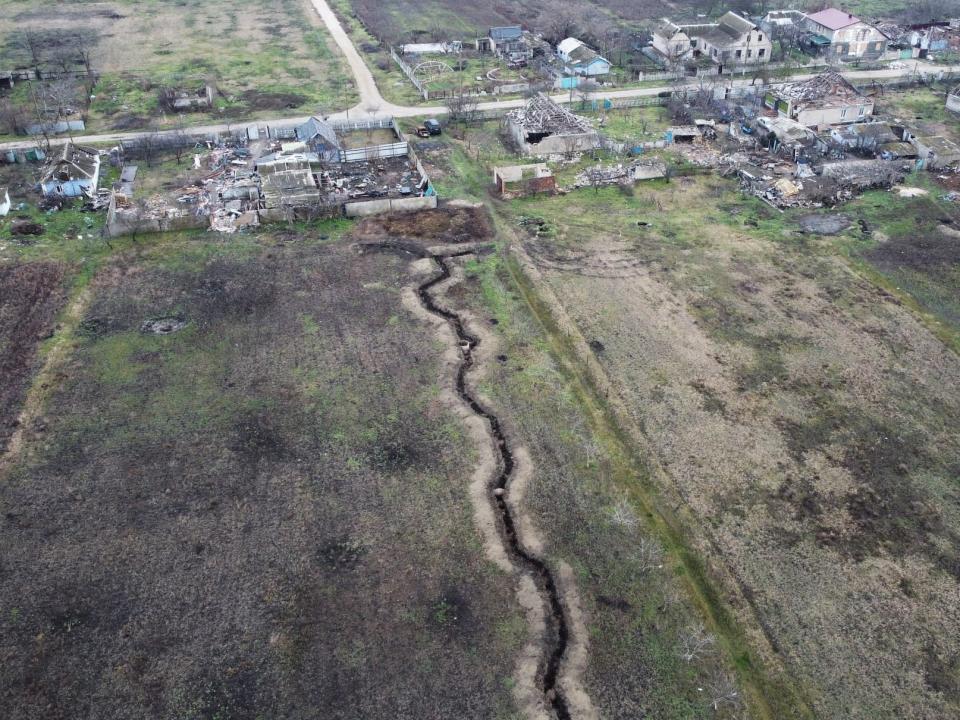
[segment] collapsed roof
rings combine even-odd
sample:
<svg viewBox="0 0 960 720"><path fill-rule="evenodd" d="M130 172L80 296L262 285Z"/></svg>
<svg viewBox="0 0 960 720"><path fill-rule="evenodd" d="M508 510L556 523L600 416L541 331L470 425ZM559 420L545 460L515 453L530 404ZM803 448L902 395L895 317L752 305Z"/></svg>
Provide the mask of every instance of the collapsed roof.
<svg viewBox="0 0 960 720"><path fill-rule="evenodd" d="M556 103L543 93L538 93L535 97L531 98L525 106L511 111L507 116L509 121L522 127L527 134L542 135L551 135L558 134L565 135L589 133L593 132L593 127L587 119L576 115Z"/></svg>
<svg viewBox="0 0 960 720"><path fill-rule="evenodd" d="M43 181L52 180L60 182L75 180L90 180L96 177L99 170L99 151L69 142L63 145L61 150L58 154L51 157L43 177Z"/></svg>
<svg viewBox="0 0 960 720"><path fill-rule="evenodd" d="M836 70L829 70L805 81L787 84L781 87L777 93L781 98L789 100L793 102L806 104L813 103L826 107L853 104L863 101L864 96Z"/></svg>

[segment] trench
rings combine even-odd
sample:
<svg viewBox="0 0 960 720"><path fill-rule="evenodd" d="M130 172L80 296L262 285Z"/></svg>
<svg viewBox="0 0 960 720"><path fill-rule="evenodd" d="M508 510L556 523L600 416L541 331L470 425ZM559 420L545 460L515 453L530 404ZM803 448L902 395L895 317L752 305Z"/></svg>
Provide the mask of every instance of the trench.
<svg viewBox="0 0 960 720"><path fill-rule="evenodd" d="M462 319L458 314L439 305L430 293L431 289L452 277L447 259L475 254L475 250L471 250L443 255L428 253L414 246L381 243L376 245L366 245L365 249L393 250L430 259L438 266L440 273L416 288L419 301L428 312L447 321L455 330L462 357L456 376L456 392L463 402L488 424L500 458L498 474L491 484L491 490L500 523L500 528L508 553L516 563L532 576L549 609L545 655L537 674L538 685L547 704L559 720L570 720L571 716L568 705L558 686L559 670L569 643L569 625L554 575L544 560L527 550L519 539L513 514L507 503L506 496L515 466L514 458L499 418L480 403L467 387L466 378L474 363L473 351L480 343L480 339L467 332Z"/></svg>

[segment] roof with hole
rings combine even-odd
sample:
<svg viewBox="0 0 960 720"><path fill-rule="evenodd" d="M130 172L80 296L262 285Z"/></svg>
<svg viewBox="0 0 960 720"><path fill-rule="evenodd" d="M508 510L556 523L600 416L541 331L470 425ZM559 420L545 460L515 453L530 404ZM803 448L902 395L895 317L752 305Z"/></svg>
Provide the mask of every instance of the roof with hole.
<svg viewBox="0 0 960 720"><path fill-rule="evenodd" d="M522 30L521 26L505 26L501 27L492 27L489 31L489 37L498 42L508 40L519 40L522 36Z"/></svg>

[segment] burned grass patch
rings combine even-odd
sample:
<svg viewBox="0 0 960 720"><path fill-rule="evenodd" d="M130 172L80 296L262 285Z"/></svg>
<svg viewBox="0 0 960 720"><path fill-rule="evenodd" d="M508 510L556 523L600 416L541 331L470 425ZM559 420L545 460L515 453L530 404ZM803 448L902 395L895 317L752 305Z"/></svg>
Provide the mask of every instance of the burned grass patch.
<svg viewBox="0 0 960 720"><path fill-rule="evenodd" d="M0 652L17 660L0 666L4 711L11 716L126 718L132 706L162 717L295 717L317 711L329 718L496 716L513 711L509 680L523 636L485 631L502 621L524 625L509 578L484 559L462 473L470 448L455 416L448 414L433 392L442 372L432 329L404 311L400 292L414 282L408 259L389 254L358 255L347 245L265 247L244 239L229 245L199 241L121 260L94 279L87 326L54 394L46 434L10 470L0 488L0 608ZM182 315L191 323L177 333L140 333L143 318Z"/></svg>

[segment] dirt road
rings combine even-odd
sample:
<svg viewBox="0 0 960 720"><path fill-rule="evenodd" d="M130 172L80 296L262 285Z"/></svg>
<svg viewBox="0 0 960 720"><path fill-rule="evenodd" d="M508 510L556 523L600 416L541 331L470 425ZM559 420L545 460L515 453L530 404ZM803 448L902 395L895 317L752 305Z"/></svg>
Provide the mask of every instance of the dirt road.
<svg viewBox="0 0 960 720"><path fill-rule="evenodd" d="M353 107L330 115L334 120L378 116L411 117L447 114L446 106L402 106L389 103L383 98L367 65L326 0L310 0L350 66L361 100ZM876 80L906 77L916 74L931 75L960 72L960 66L942 66L916 61L903 68L848 72L843 75L850 80ZM616 99L657 96L661 92L672 90L671 84L647 88L637 88L599 93L603 98ZM144 132L124 132L73 137L74 142L93 144L117 142L139 136ZM227 132L245 124L235 122L231 124L218 124L188 128L191 134L201 135ZM519 99L478 103L479 111L505 110L521 106L526 101ZM306 117L289 117L257 122L261 125L289 125L304 122ZM34 140L0 143L0 150L29 148L37 145ZM754 79L744 78L730 81L733 87L751 86ZM792 75L791 82L810 79L814 74ZM563 93L551 97L560 102L568 100L569 94ZM179 132L173 128L160 134ZM689 85L696 85L696 79L692 79Z"/></svg>

